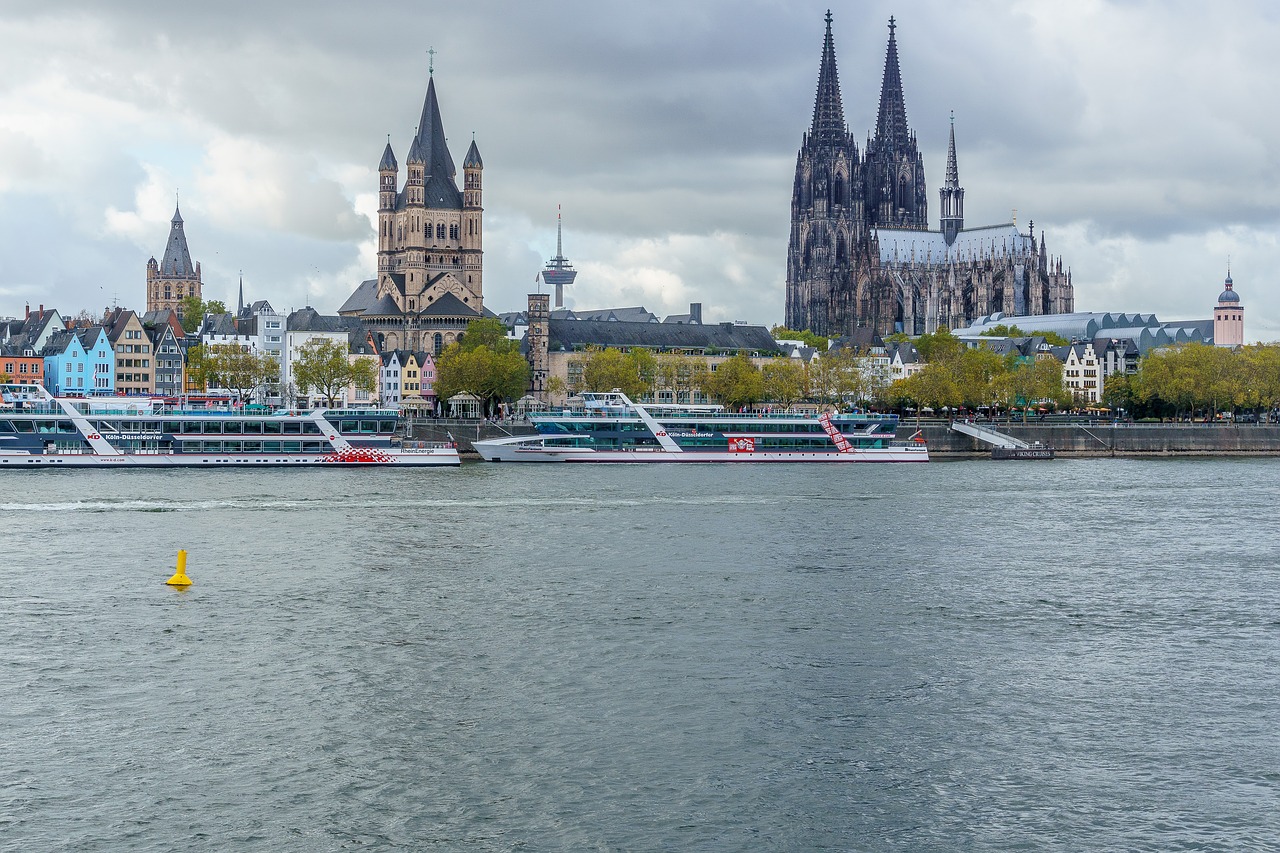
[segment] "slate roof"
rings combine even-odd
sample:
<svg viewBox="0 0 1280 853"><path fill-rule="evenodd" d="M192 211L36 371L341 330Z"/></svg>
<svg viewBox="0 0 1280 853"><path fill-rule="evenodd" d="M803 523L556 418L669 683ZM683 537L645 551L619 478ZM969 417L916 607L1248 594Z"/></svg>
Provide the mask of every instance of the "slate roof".
<svg viewBox="0 0 1280 853"><path fill-rule="evenodd" d="M834 340L829 348L830 351L848 348L858 351L865 351L875 348L884 348L884 342L875 329L868 327L856 327L851 334L839 337Z"/></svg>
<svg viewBox="0 0 1280 853"><path fill-rule="evenodd" d="M52 334L41 351L40 355L44 356L57 355L64 353L73 342L79 342L79 337L74 330L60 330Z"/></svg>
<svg viewBox="0 0 1280 853"><path fill-rule="evenodd" d="M202 338L211 335L235 337L241 335L237 329L234 316L228 313L206 315L198 331L198 336Z"/></svg>
<svg viewBox="0 0 1280 853"><path fill-rule="evenodd" d="M468 306L451 293L446 293L419 312L419 316L431 317L436 316L457 317L461 316L468 317L480 317L481 313Z"/></svg>
<svg viewBox="0 0 1280 853"><path fill-rule="evenodd" d="M483 169L483 163L478 148L474 139L473 139L467 153L463 163L464 169L469 168L476 168Z"/></svg>
<svg viewBox="0 0 1280 853"><path fill-rule="evenodd" d="M379 171L388 170L395 171L399 168L389 140L383 152L382 158L379 164Z"/></svg>
<svg viewBox="0 0 1280 853"><path fill-rule="evenodd" d="M288 316L286 323L287 331L342 332L349 332L363 329L358 318L332 315L322 315L313 308L309 306L292 313Z"/></svg>
<svg viewBox="0 0 1280 853"><path fill-rule="evenodd" d="M362 313L376 303L376 294L378 283L376 279L370 279L362 282L353 292L338 310L338 314Z"/></svg>
<svg viewBox="0 0 1280 853"><path fill-rule="evenodd" d="M632 347L703 350L708 349L776 352L780 349L767 329L761 326L741 326L730 323L690 325L600 320L562 320L552 319L549 324L549 346L552 351L580 348L590 345L606 347Z"/></svg>
<svg viewBox="0 0 1280 853"><path fill-rule="evenodd" d="M462 196L455 183L456 170L446 143L433 78L429 82L417 134L411 144L407 162L420 162L425 164L424 202L428 208L462 210ZM402 190L397 201L399 207L405 207L405 195Z"/></svg>
<svg viewBox="0 0 1280 853"><path fill-rule="evenodd" d="M551 313L551 319L574 319L582 321L639 322L659 323L659 318L641 306L632 307L585 310L555 309Z"/></svg>
<svg viewBox="0 0 1280 853"><path fill-rule="evenodd" d="M403 316L403 313L393 298L390 294L385 294L379 300L361 313L362 316L396 317Z"/></svg>
<svg viewBox="0 0 1280 853"><path fill-rule="evenodd" d="M171 231L164 255L160 265L160 272L163 277L170 278L182 278L195 279L195 272L183 229L183 221L179 209L175 206L175 213L171 221Z"/></svg>

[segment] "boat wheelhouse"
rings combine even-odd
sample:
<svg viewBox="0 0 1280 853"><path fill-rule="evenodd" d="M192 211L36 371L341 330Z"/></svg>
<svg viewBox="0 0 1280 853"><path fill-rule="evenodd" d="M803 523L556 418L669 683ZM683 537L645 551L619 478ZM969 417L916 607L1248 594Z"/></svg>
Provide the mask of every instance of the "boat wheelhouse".
<svg viewBox="0 0 1280 853"><path fill-rule="evenodd" d="M229 405L188 408L140 398L53 398L41 386L0 384L0 468L79 467L242 467L339 465L456 466L461 462L453 443L407 442L400 438L400 415L394 410L355 409L351 410L274 411Z"/></svg>
<svg viewBox="0 0 1280 853"><path fill-rule="evenodd" d="M731 413L718 406L687 406L635 403L619 391L583 394L583 409L536 413L529 416L538 434L473 442L476 450L487 461L575 462L899 462L928 460L927 448L917 435L910 441L896 441L897 415L888 414L816 414L764 411Z"/></svg>

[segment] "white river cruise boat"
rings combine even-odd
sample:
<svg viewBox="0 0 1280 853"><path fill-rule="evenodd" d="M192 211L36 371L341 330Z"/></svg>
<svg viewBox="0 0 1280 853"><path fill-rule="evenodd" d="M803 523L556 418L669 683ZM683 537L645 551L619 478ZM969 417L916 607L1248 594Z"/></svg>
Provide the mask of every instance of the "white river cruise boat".
<svg viewBox="0 0 1280 853"><path fill-rule="evenodd" d="M879 414L727 413L719 406L684 406L633 403L624 393L584 393L584 410L534 413L529 416L538 434L478 441L473 445L484 460L498 462L928 462L928 449L917 433L910 441L895 441L898 416Z"/></svg>
<svg viewBox="0 0 1280 853"><path fill-rule="evenodd" d="M0 469L182 467L290 468L368 466L459 466L460 458L454 443L406 442L397 436L401 420L397 411L365 409L341 410L281 411L227 406L171 407L156 399L123 397L53 398L42 386L2 383L3 402L0 406Z"/></svg>

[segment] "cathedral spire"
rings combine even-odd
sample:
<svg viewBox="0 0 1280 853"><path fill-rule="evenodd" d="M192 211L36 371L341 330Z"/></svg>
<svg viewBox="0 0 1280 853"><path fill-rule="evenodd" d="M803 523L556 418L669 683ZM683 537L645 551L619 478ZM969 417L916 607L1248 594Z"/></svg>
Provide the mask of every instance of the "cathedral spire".
<svg viewBox="0 0 1280 853"><path fill-rule="evenodd" d="M843 112L832 33L832 16L829 9L825 15L826 27L810 137L816 142L842 142L847 138L847 132Z"/></svg>
<svg viewBox="0 0 1280 853"><path fill-rule="evenodd" d="M940 222L945 242L950 246L954 243L963 226L964 215L963 211L964 189L959 185L954 126L954 113L952 111L945 182L939 190L941 215Z"/></svg>
<svg viewBox="0 0 1280 853"><path fill-rule="evenodd" d="M892 16L889 20L889 38L886 55L875 136L877 141L891 149L904 150L909 146L910 134L906 117L895 34L896 24Z"/></svg>
<svg viewBox="0 0 1280 853"><path fill-rule="evenodd" d="M945 186L952 188L958 188L959 186L954 127L954 110L951 115L950 131Z"/></svg>

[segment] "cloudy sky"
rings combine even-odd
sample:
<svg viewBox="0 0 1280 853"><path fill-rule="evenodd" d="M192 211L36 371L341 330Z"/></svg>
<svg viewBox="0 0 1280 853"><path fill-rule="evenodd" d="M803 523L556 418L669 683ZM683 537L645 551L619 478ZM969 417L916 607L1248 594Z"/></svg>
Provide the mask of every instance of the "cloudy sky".
<svg viewBox="0 0 1280 853"><path fill-rule="evenodd" d="M430 46L444 125L457 164L474 134L485 163L485 305L498 312L519 309L555 244L556 206L563 207L565 252L581 272L566 301L579 309L641 304L663 316L702 301L705 319L782 322L790 196L796 151L811 116L827 3L724 0L621 2L243 2L0 0L0 316L43 303L70 313L116 304L143 309L146 260L163 249L178 192L193 257L203 264L206 297L234 301L241 272L247 298L332 312L375 267L376 166L388 135L402 163L425 93ZM922 146L935 228L950 110L954 110L968 225L1032 220L1073 272L1078 310L1153 311L1165 320L1209 317L1229 262L1246 310L1246 339L1280 340L1280 296L1273 285L1280 266L1280 7L1264 0L1232 2L886 2L869 0L832 9L847 124L859 139L874 125L889 15L895 15L908 118Z"/></svg>

